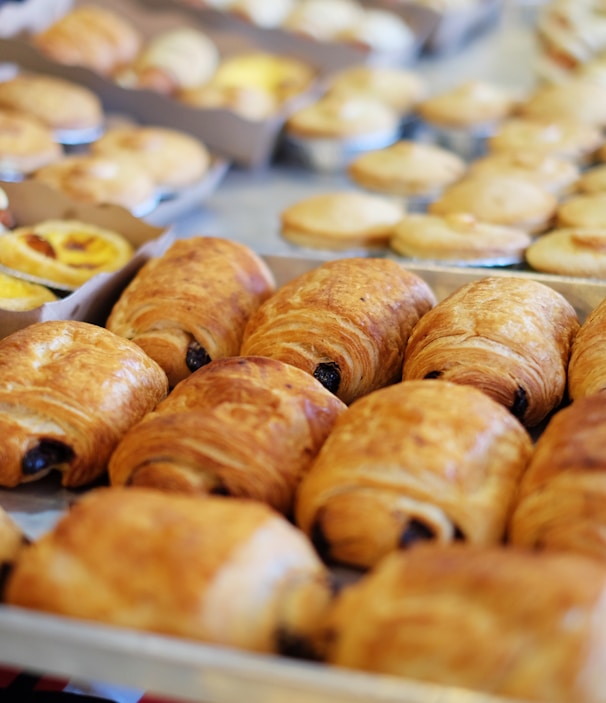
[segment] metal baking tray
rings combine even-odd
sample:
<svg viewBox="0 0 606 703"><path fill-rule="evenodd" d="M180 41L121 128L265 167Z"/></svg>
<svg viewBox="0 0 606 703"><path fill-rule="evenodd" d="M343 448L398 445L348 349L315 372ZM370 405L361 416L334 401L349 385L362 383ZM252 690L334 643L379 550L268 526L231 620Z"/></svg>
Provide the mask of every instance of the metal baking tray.
<svg viewBox="0 0 606 703"><path fill-rule="evenodd" d="M506 703L505 698L387 676L370 674L275 656L256 654L174 638L108 626L0 605L0 663L62 677L75 677L81 680L102 681L110 685L131 687L183 700L211 703L380 703ZM606 282L513 271L404 264L406 268L424 278L440 300L461 285L486 276L517 276L540 281L562 293L575 308L581 321L606 295ZM30 538L35 539L52 527L60 516L82 492L63 489L58 476L49 475L43 480L11 489L0 489L0 503ZM265 259L280 285L320 264L322 260L269 255Z"/></svg>

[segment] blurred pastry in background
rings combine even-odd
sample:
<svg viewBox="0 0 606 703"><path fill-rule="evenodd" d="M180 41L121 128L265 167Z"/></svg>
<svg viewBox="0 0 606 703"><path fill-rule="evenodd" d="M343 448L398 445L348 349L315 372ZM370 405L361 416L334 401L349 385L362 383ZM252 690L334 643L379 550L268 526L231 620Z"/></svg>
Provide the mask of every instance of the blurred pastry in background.
<svg viewBox="0 0 606 703"><path fill-rule="evenodd" d="M271 0L271 3L266 0L230 0L227 8L229 12L241 17L257 26L269 28L277 27L282 24L290 13L297 6L297 0Z"/></svg>
<svg viewBox="0 0 606 703"><path fill-rule="evenodd" d="M139 52L142 40L139 31L131 22L121 15L100 5L84 4L74 8L43 31L33 36L32 40L35 47L52 60L61 63L86 67L104 76L109 76L122 66L131 62Z"/></svg>
<svg viewBox="0 0 606 703"><path fill-rule="evenodd" d="M0 234L3 230L14 226L14 219L9 206L9 200L5 190L0 187Z"/></svg>
<svg viewBox="0 0 606 703"><path fill-rule="evenodd" d="M233 112L243 118L253 121L259 121L267 119L277 114L280 106L276 100L275 96L262 89L244 85L239 86L220 85L212 82L182 91L178 94L178 98L185 104L202 109L225 109Z"/></svg>
<svg viewBox="0 0 606 703"><path fill-rule="evenodd" d="M46 125L35 117L25 113L0 108L0 180L20 180L33 171L47 164L55 161L63 156L63 150L60 144L55 140L52 130Z"/></svg>
<svg viewBox="0 0 606 703"><path fill-rule="evenodd" d="M606 192L593 192L595 193L577 195L569 198L560 204L557 210L557 221L558 225L563 227L586 228L606 228Z"/></svg>
<svg viewBox="0 0 606 703"><path fill-rule="evenodd" d="M532 269L537 271L566 276L580 276L598 278L602 279L606 278L606 221L603 228L559 228L546 233L534 241L526 251L526 260Z"/></svg>
<svg viewBox="0 0 606 703"><path fill-rule="evenodd" d="M120 85L131 88L145 88L170 95L182 90L186 90L207 82L214 74L219 64L220 58L218 49L213 40L203 32L192 27L182 27L175 29L166 30L152 37L143 47L131 63L114 75Z"/></svg>
<svg viewBox="0 0 606 703"><path fill-rule="evenodd" d="M489 152L528 151L551 154L569 159L582 165L592 162L595 158L596 151L604 141L601 130L597 127L574 120L565 120L555 116L546 116L542 118L511 117L501 124L495 134L488 139L487 146Z"/></svg>
<svg viewBox="0 0 606 703"><path fill-rule="evenodd" d="M325 193L313 196L295 203L284 209L280 216L282 237L291 242L300 246L319 249L336 250L363 248L383 248L387 246L394 227L404 214L404 208L396 203L378 196L351 191Z"/></svg>
<svg viewBox="0 0 606 703"><path fill-rule="evenodd" d="M92 90L68 80L48 75L19 73L11 79L0 82L0 107L15 110L34 116L53 131L58 141L71 141L70 134L76 142L79 138L85 141L98 137L103 127L104 116L101 101Z"/></svg>
<svg viewBox="0 0 606 703"><path fill-rule="evenodd" d="M335 39L342 32L347 30L364 16L364 8L355 0L300 0L282 25L284 29L300 33L318 40L330 41Z"/></svg>
<svg viewBox="0 0 606 703"><path fill-rule="evenodd" d="M0 310L24 311L34 309L46 303L56 301L57 297L50 289L45 286L25 280L16 277L7 273L0 272Z"/></svg>
<svg viewBox="0 0 606 703"><path fill-rule="evenodd" d="M383 54L395 57L407 57L410 53L415 44L415 34L409 25L398 15L390 11L376 8L365 8L363 14L355 21L335 35L336 39L360 46L374 54Z"/></svg>
<svg viewBox="0 0 606 703"><path fill-rule="evenodd" d="M524 117L536 119L552 119L576 121L601 129L606 128L606 86L590 80L576 79L553 85L545 85L538 88L524 101L519 106L518 113Z"/></svg>
<svg viewBox="0 0 606 703"><path fill-rule="evenodd" d="M580 193L589 194L604 192L606 193L606 163L598 166L595 166L583 172L576 181L574 185L576 190Z"/></svg>
<svg viewBox="0 0 606 703"><path fill-rule="evenodd" d="M148 213L157 203L157 194L156 183L145 167L131 157L114 155L110 156L86 153L71 155L39 169L32 174L32 178L51 187L76 201L99 204L105 203L122 206L138 216Z"/></svg>
<svg viewBox="0 0 606 703"><path fill-rule="evenodd" d="M210 163L210 155L204 144L198 139L184 132L174 129L156 126L130 125L107 130L91 147L92 154L112 156L117 155L125 155L138 161L153 179L157 186L165 191L170 191L192 185L200 180L208 170Z"/></svg>

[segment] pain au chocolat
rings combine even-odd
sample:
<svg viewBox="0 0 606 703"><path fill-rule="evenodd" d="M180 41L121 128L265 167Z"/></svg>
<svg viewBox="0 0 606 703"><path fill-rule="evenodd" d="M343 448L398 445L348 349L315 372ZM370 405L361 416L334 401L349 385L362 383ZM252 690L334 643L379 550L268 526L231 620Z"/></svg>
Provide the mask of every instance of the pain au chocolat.
<svg viewBox="0 0 606 703"><path fill-rule="evenodd" d="M572 551L606 560L606 394L598 393L577 400L554 415L538 440L531 460L521 482L509 530L509 540L514 544L529 548Z"/></svg>
<svg viewBox="0 0 606 703"><path fill-rule="evenodd" d="M163 370L138 347L103 328L83 321L39 321L0 340L0 433L3 438L0 460L0 486L11 487L40 478L53 469L61 472L63 485L69 487L85 486L104 473L111 453L124 433L167 394L167 380Z"/></svg>
<svg viewBox="0 0 606 703"><path fill-rule="evenodd" d="M317 380L298 368L277 360L260 357L233 357L214 361L189 376L174 388L168 398L124 436L110 460L109 471L111 484L143 485L169 491L202 495L211 493L250 498L268 503L278 510L289 514L296 488L331 430L336 419L346 406Z"/></svg>
<svg viewBox="0 0 606 703"><path fill-rule="evenodd" d="M568 370L568 392L571 399L576 400L583 397L606 390L606 299L599 303L585 320L574 340Z"/></svg>
<svg viewBox="0 0 606 703"><path fill-rule="evenodd" d="M275 284L272 274L261 258L244 245L221 238L197 236L178 240L160 257L150 260L142 267L115 304L106 322L106 327L113 332L135 342L164 369L172 387L209 361L239 354L245 324L261 303L273 293Z"/></svg>
<svg viewBox="0 0 606 703"><path fill-rule="evenodd" d="M310 537L325 560L365 568L373 566L388 553L427 540L442 544L458 540L485 545L499 543L503 537L518 481L531 455L531 441L525 429L505 408L475 388L442 381L424 380L404 382L378 390L356 401L338 418L334 428L301 484L296 497L296 522Z"/></svg>
<svg viewBox="0 0 606 703"><path fill-rule="evenodd" d="M346 403L398 379L406 343L412 329L417 322L435 303L434 293L422 278L406 270L393 260L353 257L327 262L299 276L283 286L253 314L246 327L241 350L242 355L266 356L287 362L310 373Z"/></svg>
<svg viewBox="0 0 606 703"><path fill-rule="evenodd" d="M561 403L566 389L567 369L571 345L579 327L579 322L574 308L561 294L544 284L530 279L511 276L489 276L463 285L444 299L422 318L413 331L407 347L403 368L403 380L435 378L476 386L504 405L528 427L535 426Z"/></svg>
<svg viewBox="0 0 606 703"><path fill-rule="evenodd" d="M9 604L63 615L262 652L311 653L315 632L331 596L327 571L304 536L291 523L265 505L251 501L211 497L200 500L191 496L169 495L150 489L113 487L94 489L78 500L53 529L22 551L7 584L6 599Z"/></svg>

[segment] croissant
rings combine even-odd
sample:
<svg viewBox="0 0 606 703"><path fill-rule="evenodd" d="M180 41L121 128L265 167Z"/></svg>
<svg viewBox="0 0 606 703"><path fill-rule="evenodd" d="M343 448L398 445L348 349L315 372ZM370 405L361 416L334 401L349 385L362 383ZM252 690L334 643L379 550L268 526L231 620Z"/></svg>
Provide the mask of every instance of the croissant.
<svg viewBox="0 0 606 703"><path fill-rule="evenodd" d="M400 383L374 392L358 400L342 414L299 487L296 498L295 521L310 537L325 560L364 568L372 566L390 552L427 539L442 543L461 539L473 544L493 544L502 540L517 484L532 452L531 440L525 429L506 409L475 388L442 381L424 380Z"/></svg>
<svg viewBox="0 0 606 703"><path fill-rule="evenodd" d="M606 560L606 394L595 394L577 400L554 415L538 440L531 460L523 478L509 530L509 538L512 543L531 548L567 550L582 553Z"/></svg>
<svg viewBox="0 0 606 703"><path fill-rule="evenodd" d="M573 342L568 371L568 393L571 399L575 400L606 389L606 355L604 351L606 339L606 298L587 316Z"/></svg>
<svg viewBox="0 0 606 703"><path fill-rule="evenodd" d="M331 430L336 418L347 407L309 374L283 362L261 357L233 357L212 362L183 380L160 405L124 437L111 457L108 471L113 485L143 485L171 491L199 494L214 493L251 498L268 503L278 510L286 513L290 511L296 487Z"/></svg>
<svg viewBox="0 0 606 703"><path fill-rule="evenodd" d="M331 261L299 276L282 287L258 309L247 324L241 349L241 355L261 355L282 360L308 372L346 403L373 390L391 383L399 378L406 342L415 324L435 303L434 293L422 278L405 270L393 260L355 257Z"/></svg>
<svg viewBox="0 0 606 703"><path fill-rule="evenodd" d="M311 654L315 632L331 597L329 574L303 535L284 518L260 502L210 497L203 500L189 496L163 494L150 488L97 488L79 499L61 519L57 526L21 552L6 586L6 600L9 604L128 627L263 652Z"/></svg>
<svg viewBox="0 0 606 703"><path fill-rule="evenodd" d="M535 426L562 402L566 387L567 369L571 345L580 324L573 306L557 291L532 279L491 276L463 285L442 301L419 322L410 338L403 366L403 380L437 378L476 386L504 405L528 427Z"/></svg>
<svg viewBox="0 0 606 703"><path fill-rule="evenodd" d="M447 546L424 546L390 555L359 582L342 591L329 615L329 662L339 666L411 678L457 688L456 699L469 700L462 689L470 689L521 700L546 701L553 703L603 703L606 686L604 651L606 644L606 611L604 607L606 568L596 561L572 554L538 554L526 550L451 545Z"/></svg>
<svg viewBox="0 0 606 703"><path fill-rule="evenodd" d="M134 344L92 324L72 320L37 322L0 340L0 434L3 438L0 456L0 485L10 487L40 478L54 468L61 472L63 486L72 487L88 484L104 473L111 453L124 433L165 397L168 389L166 376L159 366Z"/></svg>
<svg viewBox="0 0 606 703"><path fill-rule="evenodd" d="M115 304L105 325L112 332L134 341L165 370L172 387L209 361L238 354L246 322L260 304L273 293L275 286L272 274L260 257L247 247L236 242L212 237L194 237L178 240L160 257L149 261L142 267Z"/></svg>

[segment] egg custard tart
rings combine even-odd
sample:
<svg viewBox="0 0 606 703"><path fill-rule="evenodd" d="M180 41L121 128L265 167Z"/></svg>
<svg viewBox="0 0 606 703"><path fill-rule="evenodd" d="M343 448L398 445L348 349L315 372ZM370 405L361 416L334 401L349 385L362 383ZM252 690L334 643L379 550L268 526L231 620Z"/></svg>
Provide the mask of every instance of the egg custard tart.
<svg viewBox="0 0 606 703"><path fill-rule="evenodd" d="M82 284L98 273L118 270L128 262L134 253L132 246L125 237L118 233L75 220L48 220L35 225L19 227L0 236L0 264L7 267L61 286L76 287Z"/></svg>
<svg viewBox="0 0 606 703"><path fill-rule="evenodd" d="M54 293L46 287L39 284L23 280L9 274L0 272L0 309L4 310L21 311L30 310L57 299Z"/></svg>

